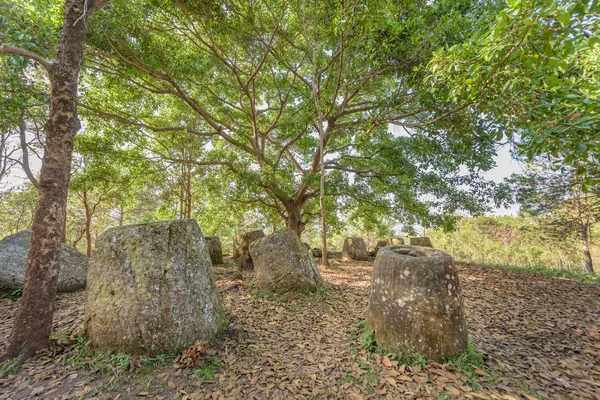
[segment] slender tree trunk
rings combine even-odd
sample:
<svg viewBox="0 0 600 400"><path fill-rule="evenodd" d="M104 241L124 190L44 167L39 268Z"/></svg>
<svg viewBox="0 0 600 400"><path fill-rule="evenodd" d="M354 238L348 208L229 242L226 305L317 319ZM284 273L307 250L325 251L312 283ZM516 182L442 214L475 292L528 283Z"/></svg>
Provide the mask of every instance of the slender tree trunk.
<svg viewBox="0 0 600 400"><path fill-rule="evenodd" d="M81 241L85 234L85 227L84 227L75 239L72 244L72 247L77 250L78 245L80 241Z"/></svg>
<svg viewBox="0 0 600 400"><path fill-rule="evenodd" d="M45 126L46 132L46 143L39 182L38 199L33 223L26 275L19 310L3 354L0 358L0 362L21 355L21 360L31 357L35 352L48 346L52 325L60 263L61 238L63 232L74 137L80 126L77 110L77 85L88 21L97 4L97 0L68 0L65 2L63 31L57 50L55 62L44 65L48 71L51 86L49 116Z"/></svg>
<svg viewBox="0 0 600 400"><path fill-rule="evenodd" d="M325 197L325 181L324 158L324 139L322 130L321 128L320 137L320 187L319 198L321 218L321 228L322 250L322 265L327 266L329 265L328 259L327 240L327 227L326 220Z"/></svg>
<svg viewBox="0 0 600 400"><path fill-rule="evenodd" d="M585 272L589 274L593 274L594 272L593 263L589 247L588 229L587 225L582 224L580 228L581 230L581 238L584 257L584 262Z"/></svg>
<svg viewBox="0 0 600 400"><path fill-rule="evenodd" d="M86 248L86 255L91 258L92 248L92 237L91 228L93 215L88 201L87 191L83 191L83 199L85 214L85 226Z"/></svg>
<svg viewBox="0 0 600 400"><path fill-rule="evenodd" d="M37 190L39 186L38 181L31 171L29 160L29 151L26 138L26 126L24 116L24 109L21 115L21 120L19 125L19 129L20 143L22 154L22 160L21 164L24 172L31 183Z"/></svg>
<svg viewBox="0 0 600 400"><path fill-rule="evenodd" d="M66 244L67 242L67 207L65 203L65 207L63 220L63 224L61 236L61 242Z"/></svg>
<svg viewBox="0 0 600 400"><path fill-rule="evenodd" d="M124 216L125 212L124 208L122 204L119 204L119 226L123 226L124 220Z"/></svg>
<svg viewBox="0 0 600 400"><path fill-rule="evenodd" d="M589 247L589 236L590 216L588 195L585 193L581 194L578 187L574 185L574 196L577 206L577 221L580 231L580 236L584 258L584 271L589 274L594 274L593 263Z"/></svg>

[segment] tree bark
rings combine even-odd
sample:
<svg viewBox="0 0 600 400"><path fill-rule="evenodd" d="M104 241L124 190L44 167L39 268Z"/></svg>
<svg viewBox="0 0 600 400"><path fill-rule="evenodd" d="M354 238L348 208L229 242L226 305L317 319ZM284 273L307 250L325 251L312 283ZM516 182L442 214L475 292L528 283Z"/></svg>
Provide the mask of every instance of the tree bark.
<svg viewBox="0 0 600 400"><path fill-rule="evenodd" d="M325 181L324 156L324 138L322 132L320 132L320 176L320 187L319 198L321 218L321 228L322 250L322 265L327 266L329 265L328 259L327 240L327 227L326 220L325 197Z"/></svg>
<svg viewBox="0 0 600 400"><path fill-rule="evenodd" d="M84 191L82 197L84 206L85 214L85 226L86 248L86 255L91 258L92 248L92 240L91 227L93 215L93 212L91 208L88 200L87 191Z"/></svg>
<svg viewBox="0 0 600 400"><path fill-rule="evenodd" d="M593 263L589 247L589 233L590 221L589 198L587 193L581 194L578 187L574 186L573 192L577 207L577 221L580 231L580 237L582 244L582 249L584 257L584 271L589 274L594 274Z"/></svg>
<svg viewBox="0 0 600 400"><path fill-rule="evenodd" d="M38 181L32 172L30 167L29 158L29 152L26 137L26 126L24 116L24 111L21 114L21 120L19 125L19 129L20 143L22 154L22 160L21 164L24 171L27 177L33 186L37 189L40 187Z"/></svg>
<svg viewBox="0 0 600 400"><path fill-rule="evenodd" d="M594 274L593 262L589 248L588 228L582 224L581 229L581 236L584 258L584 264L586 273L590 274Z"/></svg>
<svg viewBox="0 0 600 400"><path fill-rule="evenodd" d="M287 219L286 223L287 227L296 233L300 239L305 227L305 223L302 218L302 203L290 202L285 204L287 213Z"/></svg>
<svg viewBox="0 0 600 400"><path fill-rule="evenodd" d="M20 360L31 357L35 352L48 346L52 325L60 263L61 240L63 232L74 137L80 126L77 109L77 94L78 80L89 17L97 7L96 0L66 0L64 11L64 26L54 62L44 65L48 72L51 86L49 116L45 125L46 133L46 143L39 182L38 199L33 223L26 275L19 310L3 354L0 358L0 362L20 355Z"/></svg>

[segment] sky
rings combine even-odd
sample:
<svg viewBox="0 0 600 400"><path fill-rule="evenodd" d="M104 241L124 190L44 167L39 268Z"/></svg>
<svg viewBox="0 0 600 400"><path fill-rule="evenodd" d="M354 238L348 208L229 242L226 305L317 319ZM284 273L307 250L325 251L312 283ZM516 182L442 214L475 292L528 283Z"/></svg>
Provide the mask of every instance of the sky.
<svg viewBox="0 0 600 400"><path fill-rule="evenodd" d="M507 145L498 150L498 154L495 158L496 164L495 168L485 173L484 176L488 179L498 183L502 182L505 178L510 176L514 173L522 173L523 169L521 164L517 160L513 159L510 153L510 149ZM490 214L497 215L516 215L519 208L517 204L515 204L508 208L497 208Z"/></svg>

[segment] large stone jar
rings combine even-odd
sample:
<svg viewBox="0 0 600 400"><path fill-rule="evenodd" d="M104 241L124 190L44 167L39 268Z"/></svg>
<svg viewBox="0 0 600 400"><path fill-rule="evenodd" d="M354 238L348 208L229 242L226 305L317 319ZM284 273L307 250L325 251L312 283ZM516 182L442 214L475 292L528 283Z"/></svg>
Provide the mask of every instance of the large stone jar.
<svg viewBox="0 0 600 400"><path fill-rule="evenodd" d="M95 349L123 351L132 354L173 354L200 340L210 341L226 321L215 284L209 252L197 223L191 219L150 223L111 228L99 237L89 265L87 280L88 284L85 311L85 329Z"/></svg>
<svg viewBox="0 0 600 400"><path fill-rule="evenodd" d="M403 351L408 350L422 354L427 359L440 362L450 357L458 355L466 350L467 336L459 279L451 256L438 250L420 247L406 246L388 246L379 250L374 265L369 302L366 319L366 330L374 330L374 337L378 346L394 351Z"/></svg>
<svg viewBox="0 0 600 400"><path fill-rule="evenodd" d="M368 260L367 248L364 239L357 237L347 237L344 242L342 252L342 258L346 260L364 261Z"/></svg>
<svg viewBox="0 0 600 400"><path fill-rule="evenodd" d="M0 285L4 286L10 289L15 289L23 286L26 274L29 249L30 245L31 231L22 231L6 237L0 241ZM84 288L86 284L87 269L89 260L87 256L72 248L62 243L60 253L60 269L58 278L57 289L58 292L70 292Z"/></svg>
<svg viewBox="0 0 600 400"><path fill-rule="evenodd" d="M307 251L295 232L287 228L285 228L252 243L249 250L254 262L258 286L262 289L282 293L292 291L301 291L305 290L312 291L324 285L324 282L311 256Z"/></svg>
<svg viewBox="0 0 600 400"><path fill-rule="evenodd" d="M233 240L233 257L238 263L242 269L250 270L254 269L254 266L252 258L249 252L249 247L251 243L266 236L262 230L256 230L254 231L244 232L234 235Z"/></svg>

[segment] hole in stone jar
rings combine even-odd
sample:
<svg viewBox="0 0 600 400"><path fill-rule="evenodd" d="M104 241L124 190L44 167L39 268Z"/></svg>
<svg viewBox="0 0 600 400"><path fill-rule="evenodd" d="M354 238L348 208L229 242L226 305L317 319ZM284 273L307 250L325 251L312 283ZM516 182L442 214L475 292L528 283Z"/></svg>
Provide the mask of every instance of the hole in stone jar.
<svg viewBox="0 0 600 400"><path fill-rule="evenodd" d="M392 250L397 254L406 255L414 257L426 257L426 254L420 251L407 247L394 247Z"/></svg>

